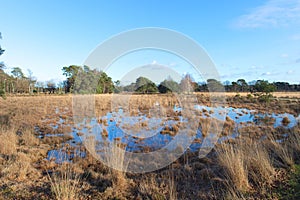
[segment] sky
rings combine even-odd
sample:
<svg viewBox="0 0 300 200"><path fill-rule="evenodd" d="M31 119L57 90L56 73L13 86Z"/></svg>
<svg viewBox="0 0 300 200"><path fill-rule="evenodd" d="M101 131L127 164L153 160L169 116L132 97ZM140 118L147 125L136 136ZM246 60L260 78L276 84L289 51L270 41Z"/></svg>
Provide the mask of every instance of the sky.
<svg viewBox="0 0 300 200"><path fill-rule="evenodd" d="M4 62L9 73L13 67L20 67L26 75L29 68L35 77L40 81L54 80L58 82L66 79L62 74L62 67L72 65L82 65L94 49L109 38L122 32L138 28L149 27L158 27L173 30L188 36L198 43L207 53L213 61L222 81L235 81L241 77L249 82L253 80L262 79L272 81L282 81L300 84L300 0L254 0L248 1L232 0L228 1L206 0L183 1L179 0L166 1L156 0L128 0L120 1L67 0L63 1L53 0L38 1L34 0L0 0L0 30L2 37L0 44L5 51L0 60ZM176 55L156 50L143 50L119 57L106 72L115 80L121 80L135 68L154 65L170 67L179 74L191 73L197 81L202 81L201 76L184 60Z"/></svg>

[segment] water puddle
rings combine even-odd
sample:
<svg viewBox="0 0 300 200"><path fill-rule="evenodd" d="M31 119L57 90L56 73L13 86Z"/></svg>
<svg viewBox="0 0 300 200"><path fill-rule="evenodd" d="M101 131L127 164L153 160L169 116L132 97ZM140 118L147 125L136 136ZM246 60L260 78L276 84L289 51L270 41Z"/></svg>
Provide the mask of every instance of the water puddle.
<svg viewBox="0 0 300 200"><path fill-rule="evenodd" d="M101 152L104 143L111 143L115 141L124 146L126 151L135 152L148 152L155 151L162 148L174 139L182 123L189 123L185 118L178 114L182 110L178 107L174 107L173 111L179 115L174 117L160 118L155 115L150 116L146 114L139 113L135 116L126 115L121 108L116 112L110 112L100 118L86 119L72 127L72 131L68 134L73 138L63 143L62 148L49 151L47 159L51 159L55 158L56 162L71 161L75 156L85 157L86 152L82 150L83 144L90 137L94 137L96 151ZM237 130L241 127L250 125L263 126L283 127L287 129L294 127L298 122L300 115L297 117L287 113L283 114L271 114L259 113L254 110L235 108L230 107L228 108L221 107L213 108L198 105L194 107L199 113L199 117L205 119L209 118L219 120L224 122L229 121L233 121L234 127L229 134L218 138L218 142L223 142L227 140L236 138L239 134ZM189 150L196 151L203 146L202 142L204 138L201 130L199 127L194 136L194 142L190 145ZM54 134L40 133L41 137L61 137L67 133L62 132ZM206 145L213 145L209 141L217 136L213 133L208 133L205 137ZM66 121L61 118L56 124L51 124L52 129L57 129ZM290 122L283 126L282 122L285 117Z"/></svg>

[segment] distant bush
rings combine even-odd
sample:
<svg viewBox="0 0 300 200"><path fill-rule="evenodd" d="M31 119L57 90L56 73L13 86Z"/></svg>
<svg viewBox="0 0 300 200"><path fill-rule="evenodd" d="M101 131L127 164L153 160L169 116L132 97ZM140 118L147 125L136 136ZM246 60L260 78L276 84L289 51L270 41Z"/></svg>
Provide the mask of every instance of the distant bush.
<svg viewBox="0 0 300 200"><path fill-rule="evenodd" d="M258 98L259 102L263 102L268 103L272 100L270 99L274 97L273 96L272 94L262 94L258 96Z"/></svg>
<svg viewBox="0 0 300 200"><path fill-rule="evenodd" d="M253 96L250 94L248 94L247 97L247 99L253 99Z"/></svg>

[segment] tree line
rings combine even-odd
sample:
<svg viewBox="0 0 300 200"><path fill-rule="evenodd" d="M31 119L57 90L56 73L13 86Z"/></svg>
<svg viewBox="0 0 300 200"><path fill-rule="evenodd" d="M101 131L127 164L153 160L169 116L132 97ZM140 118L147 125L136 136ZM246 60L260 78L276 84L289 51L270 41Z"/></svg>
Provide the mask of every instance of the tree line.
<svg viewBox="0 0 300 200"><path fill-rule="evenodd" d="M196 82L190 74L185 74L179 82L174 81L172 78L168 78L157 84L146 77L141 76L136 79L136 81L124 86L119 80L114 81L104 72L96 69L92 69L88 66L83 66L73 65L62 67L62 73L67 79L59 83L52 81L40 82L33 76L32 70L29 70L26 76L20 67L13 67L9 74L4 71L5 66L3 62L0 62L0 96L5 96L5 94L12 94L27 93L31 94L46 93L52 93L65 94L63 93L94 94L130 92L147 94L156 93L171 93L212 92L224 91L229 92L248 92L258 94L260 93L269 94L275 91L284 92L293 92L300 91L300 84L290 84L287 82L276 82L270 83L266 80L258 80L247 83L243 78L233 82L227 81L223 83L214 79L209 79L204 82ZM6 51L0 47L0 56ZM2 38L0 32L0 40Z"/></svg>
<svg viewBox="0 0 300 200"><path fill-rule="evenodd" d="M209 79L204 82L195 82L191 75L188 74L183 77L179 83L175 81L170 78L163 81L160 84L156 85L150 80L144 77L139 77L136 82L122 87L118 87L119 91L131 92L148 93L153 93L186 92L219 92L217 91L234 92L238 93L240 92L257 93L262 92L269 93L277 91L280 92L295 92L300 91L300 84L290 84L287 82L275 82L271 83L266 80L260 80L252 81L248 83L243 79L239 79L236 81L231 82L227 81L223 83L217 80L213 79Z"/></svg>
<svg viewBox="0 0 300 200"><path fill-rule="evenodd" d="M28 75L25 75L21 68L17 67L12 68L10 74L5 73L2 66L0 69L0 93L3 97L4 94L14 94L27 93L31 94L46 93L50 94L53 93L60 94L73 93L84 94L123 93L140 93L144 94L159 93L180 93L203 92L216 92L221 91L230 92L267 93L271 93L275 91L284 92L293 92L300 91L300 84L290 84L287 82L276 82L270 83L266 80L259 80L248 83L242 78L232 82L226 81L223 83L214 79L209 79L204 82L196 82L190 74L186 74L178 83L171 78L168 78L157 84L146 77L141 76L136 79L136 81L126 85L121 85L119 80L113 82L112 78L108 76L105 72L92 69L87 66L70 65L70 66L62 68L62 74L66 76L66 80L59 83L52 81L40 82L34 77L32 72L28 69Z"/></svg>
<svg viewBox="0 0 300 200"><path fill-rule="evenodd" d="M115 85L114 84L111 77L108 76L105 72L97 70L98 69L92 69L88 66L83 66L83 67L75 65L70 65L72 66L62 68L63 73L67 78L63 83L63 85L65 93L93 94L112 93L114 92Z"/></svg>

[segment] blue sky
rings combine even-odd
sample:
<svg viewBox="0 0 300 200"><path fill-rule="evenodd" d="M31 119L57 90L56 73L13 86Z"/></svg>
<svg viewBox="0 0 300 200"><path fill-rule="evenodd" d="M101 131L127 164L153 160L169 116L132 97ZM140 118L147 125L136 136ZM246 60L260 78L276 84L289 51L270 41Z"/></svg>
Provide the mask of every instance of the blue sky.
<svg viewBox="0 0 300 200"><path fill-rule="evenodd" d="M207 0L183 1L179 0L165 1L158 0L96 1L86 0L70 1L46 0L42 1L28 0L0 0L0 8L1 12L0 29L3 38L0 43L6 51L0 58L7 66L7 72L13 67L21 67L26 74L29 68L40 81L55 80L59 81L64 79L61 68L72 64L81 65L92 51L102 42L114 35L127 30L145 27L159 27L171 29L182 33L192 38L206 50L214 62L223 81L227 80L232 81L242 77L248 81L259 79L266 79L270 81L286 81L300 84L300 0L261 0L243 1L237 0L225 1ZM178 73L190 72L190 66L186 65L177 58L160 53L145 51L143 57L139 54L119 61L120 67L125 70L129 65L141 66L153 63L174 66ZM110 70L109 74L114 80L121 79L124 74L118 73L118 70ZM135 62L129 61L135 58Z"/></svg>

